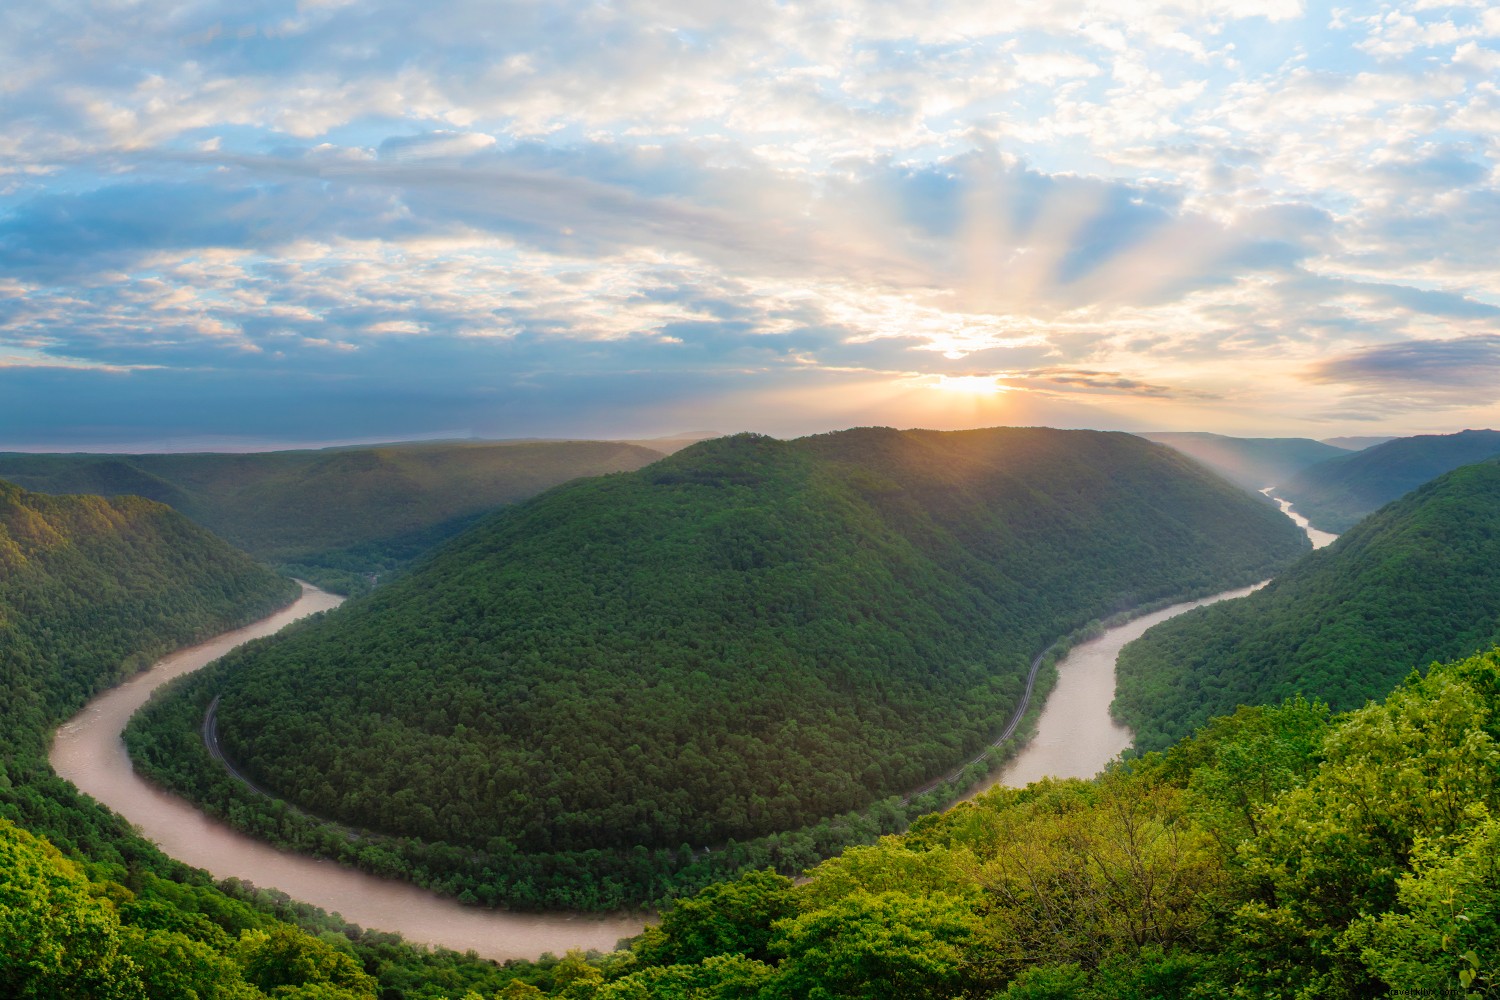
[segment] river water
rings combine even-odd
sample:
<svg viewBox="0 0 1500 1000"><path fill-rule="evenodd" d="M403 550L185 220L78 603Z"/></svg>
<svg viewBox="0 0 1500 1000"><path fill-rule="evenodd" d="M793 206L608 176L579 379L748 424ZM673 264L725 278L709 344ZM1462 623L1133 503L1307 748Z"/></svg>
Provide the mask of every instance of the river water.
<svg viewBox="0 0 1500 1000"><path fill-rule="evenodd" d="M994 777L970 794L975 795L997 785L1019 788L1047 776L1091 778L1133 743L1133 732L1115 722L1108 711L1115 694L1115 665L1120 650L1153 626L1195 608L1247 595L1265 583L1174 605L1110 629L1098 637L1076 646L1057 664L1058 679L1039 716L1035 737ZM1324 548L1338 537L1314 528L1284 500L1274 496L1270 489L1261 491L1277 502L1283 512L1303 529L1315 549Z"/></svg>
<svg viewBox="0 0 1500 1000"><path fill-rule="evenodd" d="M618 939L639 933L645 923L638 917L513 913L468 907L416 887L270 847L203 815L187 802L148 783L134 773L120 734L131 716L160 684L206 665L245 641L274 633L293 620L337 606L342 599L304 584L304 595L288 608L252 625L169 655L150 669L95 699L55 733L49 760L58 774L123 816L170 855L222 878L236 877L264 888L275 888L367 928L398 932L410 941L474 952L490 959L537 958L545 951L561 954L570 948L612 950Z"/></svg>
<svg viewBox="0 0 1500 1000"><path fill-rule="evenodd" d="M645 923L638 917L511 913L470 908L416 887L270 847L201 814L187 802L144 781L134 773L120 734L130 718L160 684L202 667L245 641L274 633L293 620L338 606L342 599L304 584L304 594L293 605L259 622L167 656L148 671L98 697L56 732L49 759L59 774L130 821L171 856L225 878L236 877L264 888L276 888L364 927L399 932L410 941L474 952L489 959L535 958L548 951L560 954L570 948L611 950L618 939L639 933ZM1057 664L1058 679L1038 719L1037 735L985 788L1000 784L1018 788L1045 776L1090 778L1132 743L1132 734L1108 715L1115 688L1115 660L1121 648L1154 625L1196 607L1249 594L1253 586L1166 608L1112 629L1076 647ZM1284 501L1273 496L1284 512L1303 528L1317 549L1337 537L1313 528Z"/></svg>

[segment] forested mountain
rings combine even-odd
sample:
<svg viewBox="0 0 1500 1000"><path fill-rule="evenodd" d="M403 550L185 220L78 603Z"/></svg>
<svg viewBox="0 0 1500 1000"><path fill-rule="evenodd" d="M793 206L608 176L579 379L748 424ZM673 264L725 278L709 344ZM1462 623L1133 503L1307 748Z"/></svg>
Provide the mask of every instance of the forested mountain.
<svg viewBox="0 0 1500 1000"><path fill-rule="evenodd" d="M748 434L699 444L641 471L576 482L494 515L364 600L208 671L175 702L160 704L130 737L139 766L201 798L219 783L183 763L191 757L213 771L193 740L207 697L219 692L218 723L225 750L257 782L316 815L387 834L421 881L488 900L601 906L660 895L658 850L678 851L667 866L694 863L696 849L773 834L888 800L962 763L994 738L1019 701L1030 659L1054 639L1095 618L1170 596L1206 592L1260 578L1305 550L1306 540L1268 503L1234 488L1172 450L1127 434L1004 428L956 433L862 429L785 442ZM523 858L597 852L534 875ZM342 837L308 832L298 843L328 851ZM577 873L614 864L606 884L585 885ZM216 801L218 811L238 815L267 803ZM285 812L246 825L285 831ZM732 846L714 857L767 858Z"/></svg>
<svg viewBox="0 0 1500 1000"><path fill-rule="evenodd" d="M478 515L498 505L521 500L573 478L636 469L662 456L658 451L618 442L443 443L247 454L66 455L0 454L0 476L33 491L144 496L167 504L255 556L343 592L360 589L360 578L395 566L460 531Z"/></svg>
<svg viewBox="0 0 1500 1000"><path fill-rule="evenodd" d="M1395 439L1347 456L1334 458L1308 468L1278 486L1277 494L1291 502L1316 527L1336 534L1349 530L1359 519L1447 471L1500 454L1500 430L1467 430L1449 435L1427 435Z"/></svg>
<svg viewBox="0 0 1500 1000"><path fill-rule="evenodd" d="M1493 996L1500 987L1500 818L1500 654L1499 650L1414 676L1383 701L1331 719L1323 706L1297 700L1274 708L1243 708L1162 754L1152 754L1091 781L1043 781L1022 790L995 788L977 800L919 820L906 835L848 851L812 869L799 885L768 872L751 873L673 906L631 948L591 969L578 963L546 992L502 994L575 1000L802 1000L806 998L885 1000L1180 1000L1283 997L1326 1000L1405 996Z"/></svg>
<svg viewBox="0 0 1500 1000"><path fill-rule="evenodd" d="M1302 470L1328 460L1349 454L1347 450L1314 440L1299 438L1239 438L1200 432L1152 432L1139 435L1169 446L1202 463L1236 484L1254 491L1286 482Z"/></svg>
<svg viewBox="0 0 1500 1000"><path fill-rule="evenodd" d="M1185 735L1212 716L1232 711L1236 705L1271 703L1296 693L1325 700L1336 709L1352 708L1388 692L1412 667L1488 647L1500 637L1500 459L1455 469L1365 519L1327 548L1311 553L1264 588L1242 599L1198 609L1156 626L1122 651L1118 663L1117 717L1135 729L1137 747L1159 748Z"/></svg>
<svg viewBox="0 0 1500 1000"><path fill-rule="evenodd" d="M392 935L364 934L281 897L242 885L214 886L207 875L168 859L119 818L57 777L46 760L49 732L79 710L91 694L139 670L160 653L260 617L294 598L297 588L165 506L144 499L38 495L0 481L0 996L22 1000L134 1000L192 996L240 1000L299 996L338 1000L461 996L470 984L491 993L516 975L459 955L414 950ZM323 934L316 937L287 922L293 919Z"/></svg>

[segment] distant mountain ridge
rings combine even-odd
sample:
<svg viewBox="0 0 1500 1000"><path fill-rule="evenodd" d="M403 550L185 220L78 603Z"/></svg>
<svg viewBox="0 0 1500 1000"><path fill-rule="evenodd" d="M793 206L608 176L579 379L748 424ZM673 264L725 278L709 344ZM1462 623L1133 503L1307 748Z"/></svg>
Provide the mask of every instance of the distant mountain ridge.
<svg viewBox="0 0 1500 1000"><path fill-rule="evenodd" d="M1241 438L1203 432L1149 432L1138 435L1176 449L1202 463L1236 484L1253 491L1281 484L1309 466L1346 454L1346 450L1327 443L1301 438Z"/></svg>
<svg viewBox="0 0 1500 1000"><path fill-rule="evenodd" d="M743 841L872 805L961 764L996 735L1017 702L1032 655L1084 622L1145 602L1257 580L1305 550L1306 540L1268 503L1234 488L1174 451L1128 434L1012 428L947 433L866 428L785 442L748 434L701 443L640 471L575 482L493 515L367 598L223 668L219 731L228 754L258 782L321 816L481 853L474 867L514 873L471 888L517 900L515 852L623 851Z"/></svg>
<svg viewBox="0 0 1500 1000"><path fill-rule="evenodd" d="M0 476L37 492L141 496L165 503L259 558L290 567L310 579L345 590L358 586L357 576L389 568L454 535L476 517L502 504L516 502L570 479L638 468L662 457L658 452L626 442L427 442L318 450L241 454L78 455L0 454Z"/></svg>
<svg viewBox="0 0 1500 1000"><path fill-rule="evenodd" d="M1351 451L1360 451L1395 439L1395 435L1375 435L1371 436L1345 436L1322 439L1322 443Z"/></svg>
<svg viewBox="0 0 1500 1000"><path fill-rule="evenodd" d="M1291 502L1314 526L1337 534L1347 530L1364 516L1446 472L1500 454L1500 430L1467 430L1450 435L1425 435L1394 439L1350 455L1338 457L1307 468L1277 488L1278 494Z"/></svg>
<svg viewBox="0 0 1500 1000"><path fill-rule="evenodd" d="M1329 547L1309 554L1264 588L1242 599L1199 609L1158 625L1123 650L1118 661L1117 717L1135 729L1138 749L1159 749L1188 734L1212 716L1234 711L1235 706L1274 703L1294 694L1325 700L1336 710L1349 709L1386 694L1413 668L1486 649L1500 639L1500 458L1454 469L1366 518Z"/></svg>

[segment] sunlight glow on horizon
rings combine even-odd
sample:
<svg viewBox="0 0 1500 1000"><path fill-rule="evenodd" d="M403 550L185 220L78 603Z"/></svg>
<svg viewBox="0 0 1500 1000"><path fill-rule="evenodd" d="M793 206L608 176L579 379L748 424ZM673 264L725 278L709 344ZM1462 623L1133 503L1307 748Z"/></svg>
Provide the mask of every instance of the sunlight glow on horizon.
<svg viewBox="0 0 1500 1000"><path fill-rule="evenodd" d="M1001 376L987 375L976 375L958 376L938 375L938 381L931 387L944 392L986 396L1012 391L1011 387L1001 384L998 380Z"/></svg>

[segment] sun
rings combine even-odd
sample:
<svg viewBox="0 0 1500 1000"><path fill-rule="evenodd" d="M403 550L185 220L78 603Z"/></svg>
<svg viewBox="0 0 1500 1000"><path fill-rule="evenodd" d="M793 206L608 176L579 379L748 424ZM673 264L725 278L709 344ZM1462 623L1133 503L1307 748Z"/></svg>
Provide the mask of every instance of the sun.
<svg viewBox="0 0 1500 1000"><path fill-rule="evenodd" d="M1005 391L1009 388L999 383L996 376L981 375L955 376L940 375L934 388L947 392L977 396L991 396Z"/></svg>

